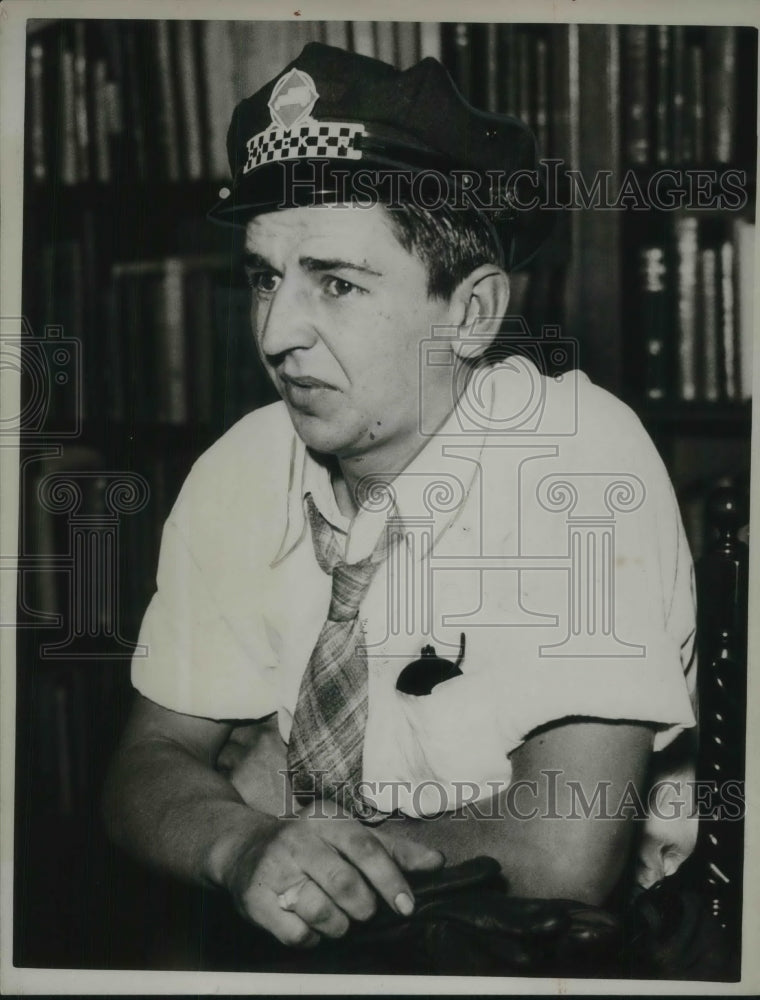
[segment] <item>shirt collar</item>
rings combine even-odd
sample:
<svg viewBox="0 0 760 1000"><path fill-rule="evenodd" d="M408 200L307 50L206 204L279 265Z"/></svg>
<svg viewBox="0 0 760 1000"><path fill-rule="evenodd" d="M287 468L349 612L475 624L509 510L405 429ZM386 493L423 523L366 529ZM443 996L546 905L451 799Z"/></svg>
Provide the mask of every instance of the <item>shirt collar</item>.
<svg viewBox="0 0 760 1000"><path fill-rule="evenodd" d="M334 493L329 469L315 458L294 431L292 436L286 526L277 554L270 565L274 567L284 560L309 534L304 501L309 492L321 514L346 540L345 558L350 564L370 555L389 519L401 524L419 523L421 518L432 524L434 541L453 523L469 495L478 468L477 461L483 449L487 431L471 421L463 420L462 407L458 404L444 423L407 467L393 480L390 491L382 487L376 491L370 489L367 503L351 520L340 513ZM468 463L468 474L465 480L446 471L447 450L466 441L474 461ZM482 423L487 424L494 405L494 393L490 391Z"/></svg>

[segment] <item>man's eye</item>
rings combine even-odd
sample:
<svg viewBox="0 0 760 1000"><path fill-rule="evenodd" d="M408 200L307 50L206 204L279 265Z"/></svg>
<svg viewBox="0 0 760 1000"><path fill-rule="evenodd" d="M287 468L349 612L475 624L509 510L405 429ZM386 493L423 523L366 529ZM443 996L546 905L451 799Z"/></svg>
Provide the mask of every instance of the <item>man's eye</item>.
<svg viewBox="0 0 760 1000"><path fill-rule="evenodd" d="M277 288L281 279L278 275L268 271L248 271L246 276L248 283L253 290L261 295L267 295L273 293Z"/></svg>
<svg viewBox="0 0 760 1000"><path fill-rule="evenodd" d="M324 279L323 285L324 289L329 296L337 298L344 297L353 292L359 292L364 290L350 282L340 278L332 276L329 276Z"/></svg>

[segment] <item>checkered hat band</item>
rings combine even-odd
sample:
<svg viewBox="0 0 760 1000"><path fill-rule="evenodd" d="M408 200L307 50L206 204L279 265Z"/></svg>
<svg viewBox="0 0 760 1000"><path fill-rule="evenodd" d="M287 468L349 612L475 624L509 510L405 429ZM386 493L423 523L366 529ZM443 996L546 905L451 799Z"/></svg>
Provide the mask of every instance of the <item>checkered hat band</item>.
<svg viewBox="0 0 760 1000"><path fill-rule="evenodd" d="M364 126L350 123L311 121L286 130L274 125L250 138L247 143L248 158L243 169L244 175L263 164L285 160L305 158L342 158L356 160L361 159L362 151L354 146L356 138L364 133Z"/></svg>

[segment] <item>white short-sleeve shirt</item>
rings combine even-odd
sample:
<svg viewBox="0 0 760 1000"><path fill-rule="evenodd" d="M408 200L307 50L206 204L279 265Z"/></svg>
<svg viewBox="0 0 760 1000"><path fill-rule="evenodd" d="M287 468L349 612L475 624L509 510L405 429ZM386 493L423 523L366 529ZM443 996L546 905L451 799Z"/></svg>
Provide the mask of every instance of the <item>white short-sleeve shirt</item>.
<svg viewBox="0 0 760 1000"><path fill-rule="evenodd" d="M427 815L491 795L511 778L509 756L537 726L574 716L645 721L656 726L655 757L696 722L695 610L692 563L671 484L655 449L633 411L577 371L547 379L523 358L486 369L472 380L451 416L389 488L368 486L365 504L351 522L338 511L328 471L298 439L282 402L245 416L196 462L165 525L155 594L144 618L139 640L147 654L133 658L132 684L148 698L177 712L219 719L257 719L277 711L281 736L287 743L301 680L329 607L330 579L316 563L304 506L307 492L343 542L349 563L369 555L389 523L401 537L375 576L359 610L368 658L368 713L363 764L366 797L382 810ZM673 871L694 846L697 824L682 812L679 821L650 818L642 843L639 878L646 885ZM446 659L457 660L465 636L461 673L418 697L397 691L397 676L429 644Z"/></svg>

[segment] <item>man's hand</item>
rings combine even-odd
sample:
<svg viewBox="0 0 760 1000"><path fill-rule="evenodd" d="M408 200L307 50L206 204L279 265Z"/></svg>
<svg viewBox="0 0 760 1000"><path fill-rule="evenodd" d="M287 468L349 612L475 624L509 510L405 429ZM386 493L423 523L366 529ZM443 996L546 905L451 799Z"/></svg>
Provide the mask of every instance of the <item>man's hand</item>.
<svg viewBox="0 0 760 1000"><path fill-rule="evenodd" d="M277 829L266 843L256 842L233 859L223 880L240 913L287 945L304 947L316 944L321 937L338 938L345 934L352 921L365 922L375 914L378 894L392 910L402 916L410 915L414 906L413 893L402 871L429 871L443 866L443 857L439 852L407 840L391 839L336 810L334 814L314 816L305 811L296 818L280 820Z"/></svg>

